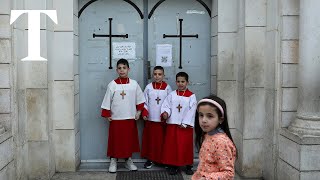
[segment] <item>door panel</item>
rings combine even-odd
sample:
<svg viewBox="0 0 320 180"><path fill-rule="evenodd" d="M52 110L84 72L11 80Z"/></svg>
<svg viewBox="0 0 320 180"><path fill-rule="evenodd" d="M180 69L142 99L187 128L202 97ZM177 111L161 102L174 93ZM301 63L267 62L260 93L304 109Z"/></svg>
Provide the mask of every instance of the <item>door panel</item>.
<svg viewBox="0 0 320 180"><path fill-rule="evenodd" d="M116 68L116 63L118 59L112 59L112 63L113 69L109 69L109 37L99 37L93 38L93 33L98 34L109 34L109 23L108 18L113 18L112 23L112 34L128 34L128 38L123 38L113 37L111 42L135 42L136 50L136 59L128 59L130 64L131 69L129 73L130 78L137 80L140 85L144 86L143 71L143 21L140 17L135 8L126 2L117 0L100 0L91 4L84 10L79 18L79 22L80 30L79 34L80 44L80 129L81 134L80 137L81 147L80 152L81 160L85 160L106 159L108 130L108 124L104 118L100 117L101 109L100 108L108 83L117 77ZM141 10L142 6L142 0L134 2ZM139 125L141 130L141 125Z"/></svg>
<svg viewBox="0 0 320 180"><path fill-rule="evenodd" d="M155 10L148 22L148 39L149 47L148 51L151 68L151 73L153 68L156 64L156 44L172 44L173 49L172 52L173 63L172 67L165 67L166 79L173 88L176 89L175 80L175 74L183 70L189 74L189 89L195 93L198 99L199 99L210 94L210 26L211 18L204 6L195 0L184 0L183 2L178 0L168 0L160 4ZM170 35L179 35L180 26L179 19L183 19L182 26L182 31L183 35L193 35L198 34L199 38L182 38L182 69L179 69L179 61L180 43L179 38L163 38L163 34ZM159 0L149 0L148 9L152 9ZM211 7L211 1L209 0L203 2L209 7Z"/></svg>
<svg viewBox="0 0 320 180"><path fill-rule="evenodd" d="M172 44L173 49L172 54L174 64L170 67L165 67L166 81L176 90L175 78L176 72L183 71L188 73L190 77L190 82L189 89L195 93L198 99L208 95L210 91L210 17L207 11L200 3L195 0L168 0L161 3L148 20L142 19L136 9L127 2L120 0L98 0L89 5L82 13L79 19L79 31L80 53L79 61L80 71L80 157L82 161L89 160L106 160L107 143L108 135L108 124L106 120L100 116L101 111L100 106L106 90L108 83L117 77L116 68L116 63L118 59L112 59L112 63L113 69L109 69L109 38L105 38L99 37L93 38L93 33L98 34L109 34L109 25L108 18L113 18L112 23L112 34L128 34L129 38L112 38L112 42L135 42L136 48L136 59L129 59L130 67L129 76L138 81L142 89L149 82L145 82L144 71L144 61L150 61L150 73L156 64L155 60L156 56L156 44ZM179 38L163 38L163 34L172 35L179 35L179 18L183 18L183 34L198 34L200 38L183 38L182 43L182 69L179 69ZM148 12L143 12L145 19L158 0L134 0L133 2L142 12L144 4L148 6ZM138 125L140 140L140 145L143 126L142 121L139 121ZM208 7L211 7L211 0L204 0ZM133 158L140 158L139 154L135 154ZM152 80L150 75L149 83Z"/></svg>

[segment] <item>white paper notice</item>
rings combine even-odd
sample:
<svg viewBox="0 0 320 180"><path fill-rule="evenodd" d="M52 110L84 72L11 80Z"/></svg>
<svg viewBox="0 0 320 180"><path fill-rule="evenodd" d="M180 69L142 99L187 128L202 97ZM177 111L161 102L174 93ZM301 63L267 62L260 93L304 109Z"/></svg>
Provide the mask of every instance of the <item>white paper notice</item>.
<svg viewBox="0 0 320 180"><path fill-rule="evenodd" d="M172 66L172 45L170 44L157 44L156 47L156 65L163 66L163 67L167 67Z"/></svg>
<svg viewBox="0 0 320 180"><path fill-rule="evenodd" d="M113 52L113 58L117 59L119 58L132 59L136 59L135 44L135 42L113 42L112 46Z"/></svg>

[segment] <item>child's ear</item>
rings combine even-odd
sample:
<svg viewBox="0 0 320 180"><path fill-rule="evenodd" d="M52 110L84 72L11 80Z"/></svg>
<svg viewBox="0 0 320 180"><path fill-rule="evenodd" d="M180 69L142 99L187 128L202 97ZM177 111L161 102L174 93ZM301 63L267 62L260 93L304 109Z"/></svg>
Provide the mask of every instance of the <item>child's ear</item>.
<svg viewBox="0 0 320 180"><path fill-rule="evenodd" d="M219 119L219 124L223 124L222 123L224 120L224 118L222 117L220 118Z"/></svg>

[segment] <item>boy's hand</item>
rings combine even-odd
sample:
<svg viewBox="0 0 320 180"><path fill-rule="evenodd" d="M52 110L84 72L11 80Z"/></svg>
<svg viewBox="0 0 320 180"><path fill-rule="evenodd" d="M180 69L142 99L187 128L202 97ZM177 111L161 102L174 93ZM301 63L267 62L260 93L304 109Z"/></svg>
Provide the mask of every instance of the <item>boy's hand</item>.
<svg viewBox="0 0 320 180"><path fill-rule="evenodd" d="M168 119L168 114L169 113L165 112L163 114L163 119L166 120Z"/></svg>
<svg viewBox="0 0 320 180"><path fill-rule="evenodd" d="M140 118L141 112L142 111L137 111L135 116L135 120L138 120Z"/></svg>
<svg viewBox="0 0 320 180"><path fill-rule="evenodd" d="M147 116L143 116L143 120L147 120L149 118Z"/></svg>
<svg viewBox="0 0 320 180"><path fill-rule="evenodd" d="M112 121L111 117L106 117L106 118L109 122Z"/></svg>

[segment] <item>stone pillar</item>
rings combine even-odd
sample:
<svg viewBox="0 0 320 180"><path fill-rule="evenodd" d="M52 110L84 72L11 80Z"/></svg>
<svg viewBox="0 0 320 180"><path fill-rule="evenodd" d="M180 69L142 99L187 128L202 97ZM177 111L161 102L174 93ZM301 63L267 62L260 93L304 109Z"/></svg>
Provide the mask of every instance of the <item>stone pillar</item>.
<svg viewBox="0 0 320 180"><path fill-rule="evenodd" d="M300 56L298 70L298 106L296 118L291 123L288 128L289 129L284 128L280 131L279 142L279 155L277 169L277 179L285 180L289 179L306 180L315 180L319 179L320 173L320 100L320 53L319 49L320 43L320 20L316 15L320 5L320 1L316 0L300 0L299 51Z"/></svg>
<svg viewBox="0 0 320 180"><path fill-rule="evenodd" d="M300 26L299 49L300 58L299 63L298 88L299 88L298 95L298 107L296 119L290 124L289 129L292 132L301 136L306 136L310 135L315 136L320 136L320 53L319 49L320 45L320 19L316 15L318 12L318 7L320 7L320 0L300 0Z"/></svg>

